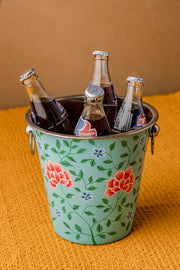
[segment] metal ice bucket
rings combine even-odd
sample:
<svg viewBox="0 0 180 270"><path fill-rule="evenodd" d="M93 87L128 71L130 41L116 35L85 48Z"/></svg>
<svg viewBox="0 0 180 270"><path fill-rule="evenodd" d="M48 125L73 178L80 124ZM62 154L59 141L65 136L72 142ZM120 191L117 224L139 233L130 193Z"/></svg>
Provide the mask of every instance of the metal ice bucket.
<svg viewBox="0 0 180 270"><path fill-rule="evenodd" d="M53 226L56 233L63 238L72 242L84 244L103 244L112 242L121 239L129 234L132 229L136 208L146 148L150 135L153 152L154 138L158 133L158 126L156 122L158 119L158 113L156 109L149 104L144 102L143 105L147 120L147 125L143 127L129 132L93 138L85 138L60 134L48 131L38 127L31 121L29 109L24 117L28 125L26 130L30 135L30 143L32 155L34 152L36 142L44 180ZM84 96L72 96L59 99L68 112L70 120L76 125L83 108L84 100ZM122 98L118 97L118 106L121 106Z"/></svg>

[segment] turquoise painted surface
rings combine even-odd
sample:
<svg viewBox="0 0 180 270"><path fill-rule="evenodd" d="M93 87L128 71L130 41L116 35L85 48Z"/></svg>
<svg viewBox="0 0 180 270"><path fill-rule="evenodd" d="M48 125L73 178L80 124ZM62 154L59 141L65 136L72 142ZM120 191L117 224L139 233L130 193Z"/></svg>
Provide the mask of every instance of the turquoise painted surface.
<svg viewBox="0 0 180 270"><path fill-rule="evenodd" d="M104 244L118 240L129 234L132 229L135 213L141 176L146 148L148 140L150 129L131 136L107 139L89 140L62 138L51 136L34 130L45 185L54 229L59 236L72 242L87 244Z"/></svg>

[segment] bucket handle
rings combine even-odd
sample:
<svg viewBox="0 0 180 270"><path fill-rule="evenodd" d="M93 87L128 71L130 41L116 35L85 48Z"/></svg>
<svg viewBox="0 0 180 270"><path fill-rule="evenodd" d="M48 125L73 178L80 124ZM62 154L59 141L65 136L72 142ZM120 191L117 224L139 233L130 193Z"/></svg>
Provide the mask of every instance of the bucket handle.
<svg viewBox="0 0 180 270"><path fill-rule="evenodd" d="M30 135L30 150L32 155L34 155L35 151L35 138L33 134L32 129L28 124L25 129L26 133Z"/></svg>
<svg viewBox="0 0 180 270"><path fill-rule="evenodd" d="M154 137L156 137L159 133L160 128L159 127L157 124L154 124L151 129L150 135L151 139L151 153L154 154Z"/></svg>

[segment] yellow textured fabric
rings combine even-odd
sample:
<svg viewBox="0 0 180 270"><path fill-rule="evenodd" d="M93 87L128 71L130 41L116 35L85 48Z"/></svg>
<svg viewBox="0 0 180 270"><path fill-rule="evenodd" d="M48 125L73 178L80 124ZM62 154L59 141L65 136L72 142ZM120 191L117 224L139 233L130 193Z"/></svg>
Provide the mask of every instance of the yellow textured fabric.
<svg viewBox="0 0 180 270"><path fill-rule="evenodd" d="M30 155L29 139L25 132L26 124L24 118L27 108L19 108L0 111L0 269L96 269L101 270L122 269L180 269L180 234L179 230L180 208L179 192L180 188L180 92L167 95L147 97L143 99L151 104L158 110L160 117L158 121L160 128L160 133L155 139L155 155L151 155L149 140L146 154L136 214L132 233L125 238L114 243L98 246L81 245L69 242L61 238L54 232L51 221L37 150L34 156Z"/></svg>

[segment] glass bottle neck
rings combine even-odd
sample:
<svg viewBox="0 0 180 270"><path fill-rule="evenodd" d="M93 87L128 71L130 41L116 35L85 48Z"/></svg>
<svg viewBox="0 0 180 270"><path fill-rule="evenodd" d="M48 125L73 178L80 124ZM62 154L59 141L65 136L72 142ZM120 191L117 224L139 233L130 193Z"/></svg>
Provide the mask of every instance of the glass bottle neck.
<svg viewBox="0 0 180 270"><path fill-rule="evenodd" d="M134 103L138 105L138 106L142 106L142 93L143 83L137 82L128 82L127 95L126 93L125 101L129 103Z"/></svg>
<svg viewBox="0 0 180 270"><path fill-rule="evenodd" d="M28 78L27 79L23 81L23 83L25 87L29 97L29 100L32 101L36 99L42 98L46 99L46 100L50 98L48 94L46 92L44 88L40 82L37 78L38 77L34 74L32 77Z"/></svg>
<svg viewBox="0 0 180 270"><path fill-rule="evenodd" d="M108 57L106 56L101 55L98 55L94 56L95 63L94 72L92 79L92 85L95 85L103 87L103 88L111 85L111 82L109 74L108 65Z"/></svg>
<svg viewBox="0 0 180 270"><path fill-rule="evenodd" d="M103 108L103 100L97 101L89 101L87 98L86 101L86 107L85 105L84 109L82 113L82 116L84 119L95 120L103 118L105 115Z"/></svg>

